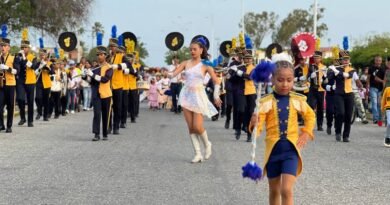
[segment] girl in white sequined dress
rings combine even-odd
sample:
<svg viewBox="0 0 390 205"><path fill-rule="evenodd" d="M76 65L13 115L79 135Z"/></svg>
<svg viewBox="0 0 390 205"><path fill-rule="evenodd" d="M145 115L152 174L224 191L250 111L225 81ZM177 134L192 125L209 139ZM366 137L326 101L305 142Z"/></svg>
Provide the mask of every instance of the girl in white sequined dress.
<svg viewBox="0 0 390 205"><path fill-rule="evenodd" d="M201 153L200 140L201 139L205 147L205 159L209 159L212 153L211 148L212 145L208 139L207 133L203 125L203 114L209 118L218 113L216 109L208 99L203 82L206 72L210 75L215 85L214 102L218 106L222 105L219 97L220 83L214 72L213 68L203 64L201 59L207 59L208 54L207 53L206 42L204 38L201 37L191 42L190 48L192 59L182 62L170 75L170 77L174 77L183 71L184 71L185 81L184 86L180 92L179 103L183 110L184 115L189 131L190 136L195 152L195 156L191 162L194 163L203 161L203 157Z"/></svg>

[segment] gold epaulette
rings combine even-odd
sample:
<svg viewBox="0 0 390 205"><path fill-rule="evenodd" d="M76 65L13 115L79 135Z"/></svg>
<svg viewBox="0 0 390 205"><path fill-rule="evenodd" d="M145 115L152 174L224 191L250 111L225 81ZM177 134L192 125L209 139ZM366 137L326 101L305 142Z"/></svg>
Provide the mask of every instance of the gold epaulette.
<svg viewBox="0 0 390 205"><path fill-rule="evenodd" d="M272 93L264 95L260 98L260 102L264 102L269 100L272 99L273 95Z"/></svg>
<svg viewBox="0 0 390 205"><path fill-rule="evenodd" d="M299 93L294 92L290 92L290 97L300 100L306 101L307 99L308 98L304 95Z"/></svg>

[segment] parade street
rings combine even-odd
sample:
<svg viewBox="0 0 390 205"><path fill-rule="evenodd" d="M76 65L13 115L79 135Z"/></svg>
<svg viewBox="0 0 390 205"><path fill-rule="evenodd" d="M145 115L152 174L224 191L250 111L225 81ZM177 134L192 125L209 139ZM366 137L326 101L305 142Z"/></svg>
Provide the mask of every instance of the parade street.
<svg viewBox="0 0 390 205"><path fill-rule="evenodd" d="M143 103L140 112L140 116L135 124L128 122L126 129L120 129L120 135L109 135L108 141L91 142L92 112L83 112L47 122L36 121L33 128L13 126L13 134L0 133L0 204L150 204L268 204L268 184L266 179L257 184L241 177L241 166L245 165L250 158L250 143L245 142L247 136L242 136L241 140L236 141L232 131L224 128L224 119L214 122L205 119L205 126L208 131L210 140L213 144L213 154L211 159L199 164L191 164L193 151L183 116L166 111L149 111ZM390 178L390 149L383 147L383 136L386 128L371 124L363 125L356 121L351 130L351 143L336 142L334 136L328 136L325 132L317 133L316 140L308 144L303 152L304 168L295 188L295 203L299 205L355 204L366 204L384 205L389 204ZM260 147L257 151L257 163L262 163L264 143L260 139Z"/></svg>

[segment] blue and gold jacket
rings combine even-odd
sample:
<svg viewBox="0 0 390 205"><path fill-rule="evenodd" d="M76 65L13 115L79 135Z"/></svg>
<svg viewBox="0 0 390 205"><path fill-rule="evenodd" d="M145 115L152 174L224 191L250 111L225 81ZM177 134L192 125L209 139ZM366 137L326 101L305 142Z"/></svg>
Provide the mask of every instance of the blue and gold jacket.
<svg viewBox="0 0 390 205"><path fill-rule="evenodd" d="M256 136L260 136L260 134L263 129L264 123L266 130L265 145L264 168L264 176L266 171L265 167L269 159L271 153L276 143L280 140L282 135L286 135L287 140L289 140L294 146L298 154L299 158L299 162L298 166L297 175L300 175L303 165L301 156L300 151L297 147L297 143L299 136L300 132L306 132L310 136L313 141L314 137L313 130L314 129L316 117L314 112L311 108L306 101L306 96L293 92L289 92L289 98L288 106L284 108L280 108L276 105L278 104L277 100L273 94L269 94L265 96L260 99L260 105L258 113L258 126L257 128L258 132ZM286 131L282 132L281 129L281 124L284 122L280 122L279 115L280 109L288 109L288 118L287 127ZM298 120L298 113L303 117L305 125L299 131Z"/></svg>

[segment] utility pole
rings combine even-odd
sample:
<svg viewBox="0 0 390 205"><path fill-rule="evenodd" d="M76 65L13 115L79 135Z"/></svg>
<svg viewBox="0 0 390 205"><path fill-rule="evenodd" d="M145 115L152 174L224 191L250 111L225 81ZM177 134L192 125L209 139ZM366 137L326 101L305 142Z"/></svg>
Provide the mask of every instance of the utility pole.
<svg viewBox="0 0 390 205"><path fill-rule="evenodd" d="M313 22L313 33L316 38L317 38L317 23L318 9L317 0L314 0L314 12L313 19L314 17Z"/></svg>

